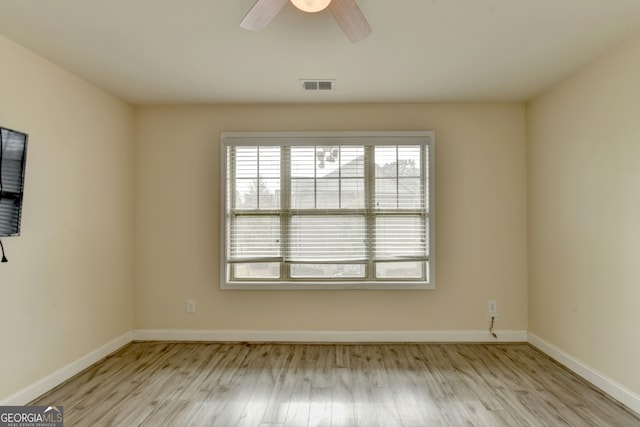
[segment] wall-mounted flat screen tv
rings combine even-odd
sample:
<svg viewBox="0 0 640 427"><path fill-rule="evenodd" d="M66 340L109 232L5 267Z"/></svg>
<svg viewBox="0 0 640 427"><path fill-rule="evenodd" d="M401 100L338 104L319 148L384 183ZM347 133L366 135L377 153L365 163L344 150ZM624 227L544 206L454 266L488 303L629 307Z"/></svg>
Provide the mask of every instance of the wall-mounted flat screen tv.
<svg viewBox="0 0 640 427"><path fill-rule="evenodd" d="M24 177L26 162L26 156L28 135L24 133L1 127L0 128L0 237L20 235L21 225L22 204L24 187Z"/></svg>

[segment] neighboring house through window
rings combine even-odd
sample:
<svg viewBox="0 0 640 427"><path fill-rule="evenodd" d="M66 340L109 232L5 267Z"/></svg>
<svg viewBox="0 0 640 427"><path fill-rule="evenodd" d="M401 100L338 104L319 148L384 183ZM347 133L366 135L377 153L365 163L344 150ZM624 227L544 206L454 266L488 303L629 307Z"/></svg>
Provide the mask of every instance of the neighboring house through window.
<svg viewBox="0 0 640 427"><path fill-rule="evenodd" d="M435 287L434 228L434 132L341 132L271 133L222 133L223 166L222 289L390 289L431 289Z"/></svg>

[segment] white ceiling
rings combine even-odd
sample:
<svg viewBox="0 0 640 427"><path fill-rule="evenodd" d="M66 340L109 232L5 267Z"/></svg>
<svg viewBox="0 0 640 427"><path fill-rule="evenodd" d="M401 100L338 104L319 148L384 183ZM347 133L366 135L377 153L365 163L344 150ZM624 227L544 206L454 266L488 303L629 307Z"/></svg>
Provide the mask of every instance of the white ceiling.
<svg viewBox="0 0 640 427"><path fill-rule="evenodd" d="M0 0L0 33L92 83L134 104L182 103L381 102L458 102L525 101L640 30L640 0L357 0L373 29L373 35L358 44L351 44L327 11L307 15L288 4L264 30L256 33L240 29L239 23L255 0ZM302 93L297 80L302 79L336 79L336 90L330 93Z"/></svg>

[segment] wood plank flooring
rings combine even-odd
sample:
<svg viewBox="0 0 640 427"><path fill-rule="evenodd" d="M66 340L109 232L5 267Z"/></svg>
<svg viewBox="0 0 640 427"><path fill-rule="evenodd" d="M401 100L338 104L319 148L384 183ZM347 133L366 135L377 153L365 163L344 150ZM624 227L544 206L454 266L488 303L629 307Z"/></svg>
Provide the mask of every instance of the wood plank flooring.
<svg viewBox="0 0 640 427"><path fill-rule="evenodd" d="M302 344L184 343L140 342L129 345L33 402L39 405L64 405L65 426L223 426L280 427L335 426L508 426L640 426L640 419L586 382L527 344Z"/></svg>

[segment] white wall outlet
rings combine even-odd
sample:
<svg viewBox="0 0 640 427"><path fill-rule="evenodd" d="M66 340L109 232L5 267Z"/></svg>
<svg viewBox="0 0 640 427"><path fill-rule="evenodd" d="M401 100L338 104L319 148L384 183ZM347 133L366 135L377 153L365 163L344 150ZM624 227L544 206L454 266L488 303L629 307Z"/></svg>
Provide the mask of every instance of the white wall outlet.
<svg viewBox="0 0 640 427"><path fill-rule="evenodd" d="M488 303L488 312L491 313L497 313L497 304L496 300L489 300Z"/></svg>
<svg viewBox="0 0 640 427"><path fill-rule="evenodd" d="M195 313L196 311L196 304L195 300L191 299L190 299L186 301L186 309L187 313Z"/></svg>
<svg viewBox="0 0 640 427"><path fill-rule="evenodd" d="M495 300L489 300L488 303L487 321L492 321L497 322L501 319L497 311L497 301Z"/></svg>

